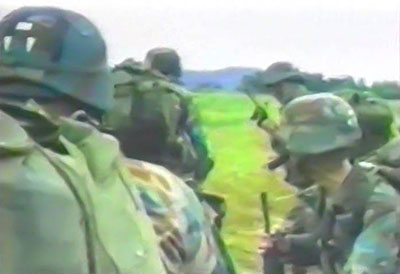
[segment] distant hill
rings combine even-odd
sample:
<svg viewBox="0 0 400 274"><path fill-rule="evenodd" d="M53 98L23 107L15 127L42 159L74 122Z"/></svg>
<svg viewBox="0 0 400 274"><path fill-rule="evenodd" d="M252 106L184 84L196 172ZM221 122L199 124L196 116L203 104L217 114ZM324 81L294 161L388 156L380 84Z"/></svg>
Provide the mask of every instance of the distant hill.
<svg viewBox="0 0 400 274"><path fill-rule="evenodd" d="M185 87L191 90L196 90L206 88L221 89L231 91L235 91L240 83L244 75L252 74L260 69L255 68L237 67L229 67L224 69L209 71L206 70L202 71L188 70L184 71L182 77L180 79Z"/></svg>

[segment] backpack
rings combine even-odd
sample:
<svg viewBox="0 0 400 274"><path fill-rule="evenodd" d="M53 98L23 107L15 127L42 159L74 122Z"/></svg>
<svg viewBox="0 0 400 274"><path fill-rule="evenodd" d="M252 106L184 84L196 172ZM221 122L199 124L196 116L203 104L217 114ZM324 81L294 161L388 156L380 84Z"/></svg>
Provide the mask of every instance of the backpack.
<svg viewBox="0 0 400 274"><path fill-rule="evenodd" d="M112 111L105 116L104 124L121 142L122 150L129 157L154 163L164 166L180 175L194 172L198 166L204 169L204 165L198 164L203 161L209 161L207 149L202 141L205 137L198 134L198 129L191 119L190 112L191 95L188 91L170 82L167 78L155 71L145 69L139 64L128 60L114 68L113 73L115 92L115 106Z"/></svg>

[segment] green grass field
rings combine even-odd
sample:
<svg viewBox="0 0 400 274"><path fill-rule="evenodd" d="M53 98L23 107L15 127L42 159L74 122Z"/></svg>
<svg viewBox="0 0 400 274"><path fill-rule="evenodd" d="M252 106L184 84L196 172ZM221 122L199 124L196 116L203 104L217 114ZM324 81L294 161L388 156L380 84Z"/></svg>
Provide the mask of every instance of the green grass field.
<svg viewBox="0 0 400 274"><path fill-rule="evenodd" d="M245 95L229 93L210 93L200 93L195 97L194 102L199 114L216 165L204 184L205 190L223 195L226 199L227 209L227 214L224 220L222 234L240 274L249 273L260 273L261 260L257 254L257 249L259 242L259 236L264 227L264 219L262 214L260 196L261 192L268 192L271 221L276 227L292 206L294 202L291 198L278 201L274 199L291 194L289 188L275 175L267 171L264 167L270 156L267 135L261 130L249 119L254 109L252 102Z"/></svg>

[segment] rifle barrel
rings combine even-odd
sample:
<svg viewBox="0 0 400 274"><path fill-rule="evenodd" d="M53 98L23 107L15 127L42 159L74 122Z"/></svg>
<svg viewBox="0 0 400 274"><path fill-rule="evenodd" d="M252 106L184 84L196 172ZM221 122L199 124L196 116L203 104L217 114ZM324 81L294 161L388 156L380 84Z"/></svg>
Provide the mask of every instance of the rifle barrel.
<svg viewBox="0 0 400 274"><path fill-rule="evenodd" d="M262 208L264 219L265 225L264 229L265 233L270 233L270 220L268 204L268 193L266 192L262 192L261 194L261 198Z"/></svg>

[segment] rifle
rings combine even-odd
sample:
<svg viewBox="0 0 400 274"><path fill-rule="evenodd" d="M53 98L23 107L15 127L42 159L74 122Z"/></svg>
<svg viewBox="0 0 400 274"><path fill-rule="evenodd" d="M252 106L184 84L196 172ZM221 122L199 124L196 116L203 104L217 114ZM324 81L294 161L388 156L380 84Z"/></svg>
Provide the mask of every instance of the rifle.
<svg viewBox="0 0 400 274"><path fill-rule="evenodd" d="M279 157L272 161L267 164L269 170L274 170L286 163L289 159L289 155L287 154L283 154L285 155L280 155Z"/></svg>
<svg viewBox="0 0 400 274"><path fill-rule="evenodd" d="M284 274L284 265L280 260L279 255L279 251L276 250L276 248L273 248L269 250L263 255L263 273L266 274ZM263 211L264 222L265 226L264 227L264 232L270 235L271 231L270 218L268 204L268 196L267 192L262 192L261 195L262 213Z"/></svg>
<svg viewBox="0 0 400 274"><path fill-rule="evenodd" d="M262 122L268 119L269 117L269 116L265 108L262 103L260 103L254 95L246 89L244 91L246 94L250 99L252 101L256 108L254 112L251 117L251 120L257 120L257 125L260 126Z"/></svg>
<svg viewBox="0 0 400 274"><path fill-rule="evenodd" d="M262 192L261 195L261 201L263 214L264 220L264 232L268 234L270 234L270 220L268 204L268 193L266 192Z"/></svg>

